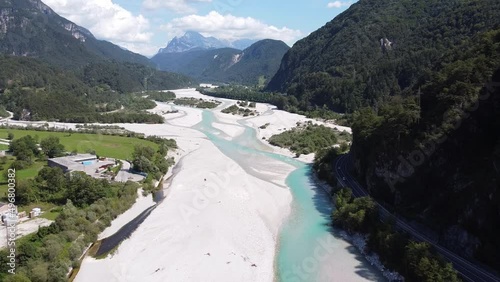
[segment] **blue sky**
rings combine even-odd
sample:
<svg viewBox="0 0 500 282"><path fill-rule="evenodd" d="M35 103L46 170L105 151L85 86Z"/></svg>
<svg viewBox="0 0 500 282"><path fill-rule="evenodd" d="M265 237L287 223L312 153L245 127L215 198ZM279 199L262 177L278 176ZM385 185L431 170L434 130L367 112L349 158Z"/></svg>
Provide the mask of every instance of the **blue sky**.
<svg viewBox="0 0 500 282"><path fill-rule="evenodd" d="M98 38L107 40L136 52L149 56L154 55L159 48L164 47L175 36L181 35L188 30L198 31L206 36L213 36L221 39L234 40L245 38L256 39L272 38L285 41L289 46L322 26L349 7L355 1L319 0L298 0L288 1L266 0L44 0L44 2L61 15L90 30Z"/></svg>

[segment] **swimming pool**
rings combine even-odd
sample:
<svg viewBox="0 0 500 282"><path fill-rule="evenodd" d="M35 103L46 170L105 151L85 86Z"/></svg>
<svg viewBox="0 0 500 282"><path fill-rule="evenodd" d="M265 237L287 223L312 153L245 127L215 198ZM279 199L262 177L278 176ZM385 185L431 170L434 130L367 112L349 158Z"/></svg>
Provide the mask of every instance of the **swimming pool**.
<svg viewBox="0 0 500 282"><path fill-rule="evenodd" d="M94 161L84 161L81 163L85 166L89 166L94 164L96 162Z"/></svg>

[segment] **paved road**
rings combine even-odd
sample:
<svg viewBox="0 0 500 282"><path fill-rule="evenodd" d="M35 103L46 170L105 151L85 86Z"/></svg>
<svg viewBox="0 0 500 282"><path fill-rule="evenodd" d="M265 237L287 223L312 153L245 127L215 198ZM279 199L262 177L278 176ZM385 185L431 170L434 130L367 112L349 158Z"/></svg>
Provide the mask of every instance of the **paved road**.
<svg viewBox="0 0 500 282"><path fill-rule="evenodd" d="M416 240L426 242L433 246L441 255L452 263L457 271L462 275L464 280L478 282L500 282L500 277L476 264L469 261L457 255L436 243L435 241L428 237L422 232L411 226L407 222L391 213L377 202L382 219L389 217L394 218L396 227L408 233ZM334 164L335 174L338 181L341 186L351 188L355 197L359 197L370 196L363 187L362 187L350 173L350 155L343 155L335 160Z"/></svg>

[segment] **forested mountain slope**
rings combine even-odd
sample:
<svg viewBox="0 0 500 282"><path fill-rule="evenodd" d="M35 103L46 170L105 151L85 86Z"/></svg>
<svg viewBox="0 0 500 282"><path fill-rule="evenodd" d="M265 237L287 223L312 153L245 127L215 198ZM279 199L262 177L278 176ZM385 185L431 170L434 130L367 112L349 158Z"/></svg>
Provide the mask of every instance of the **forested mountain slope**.
<svg viewBox="0 0 500 282"><path fill-rule="evenodd" d="M192 80L182 75L156 71L146 66L127 63L106 62L90 64L80 70L75 72L64 70L33 58L6 56L0 56L0 104L6 107L10 111L14 112L14 117L29 120L53 120L70 121L85 120L85 116L98 114L106 109L106 105L115 104L120 104L120 100L128 93L145 90L177 89L189 86L195 86Z"/></svg>
<svg viewBox="0 0 500 282"><path fill-rule="evenodd" d="M460 254L478 259L500 271L500 245L498 241L500 211L500 29L477 35L448 51L443 57L442 64L431 74L428 82L422 85L420 95L412 97L395 97L382 104L376 109L366 108L355 114L353 129L354 141L352 149L358 174L367 185L372 195L389 206L397 212L426 225L436 232L436 240Z"/></svg>
<svg viewBox="0 0 500 282"><path fill-rule="evenodd" d="M376 105L390 95L414 95L441 61L444 52L478 33L487 31L499 25L500 21L498 14L500 2L493 0L431 0L427 1L397 0L380 1L376 0L360 0L323 27L296 43L290 51L285 54L278 72L267 86L267 90L285 92L298 98L302 109L325 105L330 109L341 112L351 112L365 105Z"/></svg>
<svg viewBox="0 0 500 282"><path fill-rule="evenodd" d="M266 89L285 92L298 100L298 109L326 108L343 112L354 112L352 156L357 174L372 196L392 210L429 229L429 234L441 244L464 256L477 259L500 271L500 245L498 241L500 212L500 2L495 0L433 0L425 1L391 0L386 1L360 0L325 26L299 42L284 56L279 70Z"/></svg>
<svg viewBox="0 0 500 282"><path fill-rule="evenodd" d="M141 55L125 50L118 46L106 41L97 40L88 30L73 23L55 13L52 9L39 0L0 0L0 53L11 55L35 57L56 65L67 67L79 66L103 59L151 65L150 60Z"/></svg>
<svg viewBox="0 0 500 282"><path fill-rule="evenodd" d="M183 75L159 71L151 67L151 62L145 57L125 50L109 42L97 40L89 31L59 16L39 0L0 0L0 102L18 118L35 120L42 119L53 119L67 121L88 120L89 116L97 117L98 113L107 109L110 104L119 104L123 94L145 90L174 89L195 85L193 80Z"/></svg>

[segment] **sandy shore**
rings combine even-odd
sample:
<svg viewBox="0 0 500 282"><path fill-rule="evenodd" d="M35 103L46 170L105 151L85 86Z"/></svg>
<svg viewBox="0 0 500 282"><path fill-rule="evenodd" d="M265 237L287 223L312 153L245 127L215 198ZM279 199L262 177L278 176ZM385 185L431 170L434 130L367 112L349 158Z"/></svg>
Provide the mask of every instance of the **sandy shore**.
<svg viewBox="0 0 500 282"><path fill-rule="evenodd" d="M177 173L172 176L168 196L128 239L124 241L113 255L101 260L86 257L75 281L173 281L177 282L188 281L273 281L277 240L280 228L289 215L292 196L285 184L285 179L294 168L281 162L258 156L235 161L224 154L203 134L191 128L203 120L201 110L158 103L158 107L151 111L163 115L167 123L159 125L117 124L131 131L175 139L180 149L174 155L178 164ZM257 104L258 116L246 118L223 114L219 111L237 101L218 99L223 102L214 112L217 120L212 126L223 132L226 139L237 138L244 130L244 125L256 128L259 139L266 138L296 126L296 122L308 122L308 118L280 111L272 111L273 105ZM110 235L126 222L134 218L137 212L151 203L139 200L132 210L119 217L101 236ZM191 89L175 91L178 97L190 97L212 99ZM293 157L289 151L267 145L266 150ZM310 162L314 156L301 156L300 160ZM180 112L166 114L175 108ZM264 129L257 128L268 123L268 127Z"/></svg>

